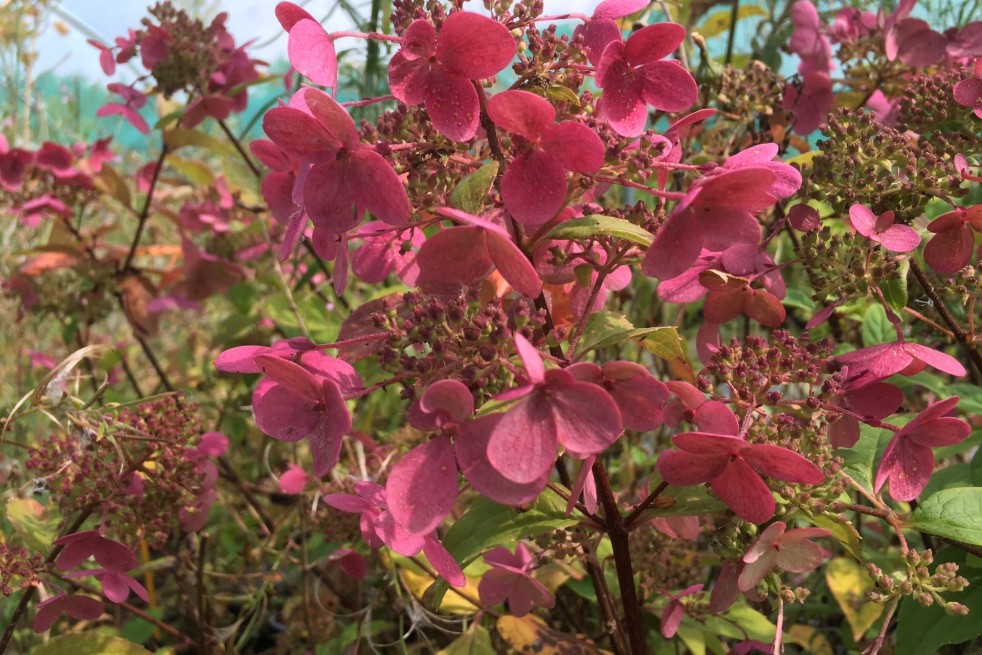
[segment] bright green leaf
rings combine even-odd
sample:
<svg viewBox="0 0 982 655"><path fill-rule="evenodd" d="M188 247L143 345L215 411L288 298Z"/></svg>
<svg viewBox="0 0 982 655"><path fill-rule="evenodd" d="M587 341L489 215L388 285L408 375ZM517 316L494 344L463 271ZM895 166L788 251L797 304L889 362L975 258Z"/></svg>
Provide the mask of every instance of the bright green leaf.
<svg viewBox="0 0 982 655"><path fill-rule="evenodd" d="M551 85L545 89L545 95L547 99L556 102L562 102L570 104L576 107L580 106L579 98L574 91L568 87L561 85Z"/></svg>
<svg viewBox="0 0 982 655"><path fill-rule="evenodd" d="M634 327L627 318L614 312L602 311L590 315L585 325L581 336L578 342L574 358L578 359L588 351L614 345L628 339Z"/></svg>
<svg viewBox="0 0 982 655"><path fill-rule="evenodd" d="M651 233L623 219L598 215L589 215L564 222L552 229L545 239L562 240L579 240L597 236L611 236L627 240L646 247L650 246L653 240Z"/></svg>
<svg viewBox="0 0 982 655"><path fill-rule="evenodd" d="M907 522L914 528L921 531L962 542L982 546L982 488L964 488L946 489L924 499L910 516Z"/></svg>
<svg viewBox="0 0 982 655"><path fill-rule="evenodd" d="M910 265L909 260L904 259L900 264L897 273L897 277L883 280L877 283L883 293L886 300L891 309L899 314L906 307L908 300L908 291L907 276Z"/></svg>
<svg viewBox="0 0 982 655"><path fill-rule="evenodd" d="M450 203L452 207L475 215L481 212L498 171L500 164L496 161L492 161L483 165L476 171L462 178L451 194Z"/></svg>
<svg viewBox="0 0 982 655"><path fill-rule="evenodd" d="M892 323L889 320L883 307L878 304L870 306L866 311L863 318L862 329L863 344L867 347L885 343L893 341L896 333Z"/></svg>

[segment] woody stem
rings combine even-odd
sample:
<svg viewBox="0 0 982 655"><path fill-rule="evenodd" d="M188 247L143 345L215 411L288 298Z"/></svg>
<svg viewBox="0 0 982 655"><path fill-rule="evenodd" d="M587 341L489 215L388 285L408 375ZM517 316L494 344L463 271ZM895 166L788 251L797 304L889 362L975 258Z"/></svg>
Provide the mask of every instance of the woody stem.
<svg viewBox="0 0 982 655"><path fill-rule="evenodd" d="M949 327L954 337L967 353L969 359L977 370L982 374L982 354L968 338L966 334L950 312L916 260L911 257L910 262L910 268L920 285L931 300L945 324Z"/></svg>

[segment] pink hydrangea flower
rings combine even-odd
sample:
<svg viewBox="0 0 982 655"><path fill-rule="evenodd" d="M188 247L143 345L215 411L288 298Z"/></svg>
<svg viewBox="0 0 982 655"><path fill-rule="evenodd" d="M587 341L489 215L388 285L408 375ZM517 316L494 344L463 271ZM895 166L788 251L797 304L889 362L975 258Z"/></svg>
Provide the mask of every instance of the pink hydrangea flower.
<svg viewBox="0 0 982 655"><path fill-rule="evenodd" d="M832 68L831 57L831 44L823 32L823 24L816 8L809 0L799 0L791 6L791 20L795 27L788 44L788 50L802 58L798 68L799 75L818 72L827 73Z"/></svg>
<svg viewBox="0 0 982 655"><path fill-rule="evenodd" d="M374 482L363 481L355 483L356 496L345 494L331 494L324 497L324 502L336 509L347 512L360 514L360 525L363 538L370 547L376 549L385 545L403 556L411 557L422 551L437 572L453 586L460 587L466 585L466 579L459 565L453 557L443 546L432 532L425 535L413 534L402 528L389 511L385 488Z"/></svg>
<svg viewBox="0 0 982 655"><path fill-rule="evenodd" d="M75 568L90 557L94 557L95 561L105 569L123 572L133 569L136 565L137 559L134 551L121 543L103 536L98 531L90 530L67 535L54 541L53 546L64 546L55 561L55 565L62 570Z"/></svg>
<svg viewBox="0 0 982 655"><path fill-rule="evenodd" d="M813 570L821 564L823 557L823 550L808 539L831 536L831 532L823 528L804 528L787 530L787 526L784 522L778 521L773 523L764 530L743 556L744 566L738 580L738 586L741 591L751 591L774 567L787 572L801 573Z"/></svg>
<svg viewBox="0 0 982 655"><path fill-rule="evenodd" d="M647 121L647 105L668 112L678 112L689 108L698 98L698 88L691 74L674 61L661 61L676 50L685 37L685 28L675 23L662 23L647 26L633 33L626 42L614 41L607 45L597 66L596 85L603 90L601 104L603 116L615 131L622 136L633 137L641 134Z"/></svg>
<svg viewBox="0 0 982 655"><path fill-rule="evenodd" d="M488 220L452 208L445 207L435 210L439 214L464 224L443 230L427 239L418 252L417 259L420 270L418 282L422 287L436 292L452 290L459 286L482 280L495 268L518 293L535 298L541 291L541 282L532 264L511 238L506 229Z"/></svg>
<svg viewBox="0 0 982 655"><path fill-rule="evenodd" d="M976 117L982 118L982 56L976 60L974 67L972 76L957 83L953 89L953 94L955 99L958 104L972 109Z"/></svg>
<svg viewBox="0 0 982 655"><path fill-rule="evenodd" d="M608 44L622 39L621 28L615 20L637 12L648 6L650 0L604 0L595 9L590 18L574 29L574 38L582 34L584 46L588 48L587 55L590 62L594 67L598 65L605 49Z"/></svg>
<svg viewBox="0 0 982 655"><path fill-rule="evenodd" d="M891 415L900 407L904 399L903 392L895 386L887 383L876 383L866 386L857 386L851 378L843 384L843 395L834 403L869 419L879 420ZM848 448L853 446L860 438L859 420L851 416L842 415L829 425L829 439L832 446Z"/></svg>
<svg viewBox="0 0 982 655"><path fill-rule="evenodd" d="M786 311L781 301L765 289L753 288L749 279L709 270L700 275L699 281L708 291L702 314L707 321L714 324L722 324L744 314L762 325L776 327L782 324L786 317Z"/></svg>
<svg viewBox="0 0 982 655"><path fill-rule="evenodd" d="M954 396L944 400L935 401L897 432L885 450L875 477L875 489L877 493L888 481L890 496L899 501L915 500L927 485L933 472L935 463L932 448L960 443L970 434L971 428L966 422L946 415L958 404L959 396Z"/></svg>
<svg viewBox="0 0 982 655"><path fill-rule="evenodd" d="M731 417L719 416L721 433L705 432L680 433L672 438L679 450L664 451L658 459L658 468L664 480L670 484L684 486L709 482L712 491L741 518L754 523L763 523L774 515L775 501L761 474L776 479L794 483L816 485L824 481L825 477L820 469L801 455L785 448L768 444L751 444L737 434L737 418L726 408Z"/></svg>
<svg viewBox="0 0 982 655"><path fill-rule="evenodd" d="M307 474L301 466L292 463L288 465L288 469L279 476L278 487L281 493L291 495L297 495L303 493L307 483Z"/></svg>
<svg viewBox="0 0 982 655"><path fill-rule="evenodd" d="M492 568L483 575L478 588L481 601L486 604L491 605L507 602L509 612L516 617L526 616L535 606L551 609L555 606L555 599L545 586L530 575L535 562L524 543L518 543L513 553L503 546L494 549L484 554L483 558Z"/></svg>
<svg viewBox="0 0 982 655"><path fill-rule="evenodd" d="M894 223L895 219L894 212L886 211L878 217L868 208L860 204L855 204L850 207L849 214L851 224L858 233L881 245L886 250L899 253L906 253L916 249L920 242L920 237L914 229L908 226Z"/></svg>
<svg viewBox="0 0 982 655"><path fill-rule="evenodd" d="M86 569L68 573L62 576L66 579L75 579L92 576L98 579L102 587L104 595L113 603L121 603L125 602L131 591L145 602L149 602L149 596L143 585L127 574L109 569Z"/></svg>
<svg viewBox="0 0 982 655"><path fill-rule="evenodd" d="M515 219L527 226L536 226L554 217L563 206L567 193L566 171L587 174L596 173L604 163L604 146L595 132L584 124L566 120L554 125L556 112L551 103L539 96L526 91L511 90L497 94L488 101L487 108L488 115L497 126L512 133L514 142L522 153L510 161L501 181L501 193L506 208Z"/></svg>
<svg viewBox="0 0 982 655"><path fill-rule="evenodd" d="M138 113L139 109L146 105L147 97L126 84L110 83L107 87L109 91L122 97L124 103L109 103L98 109L96 115L102 117L114 115L120 115L136 129L143 134L150 134L150 129L145 119Z"/></svg>
<svg viewBox="0 0 982 655"><path fill-rule="evenodd" d="M478 93L471 81L493 77L510 62L516 51L515 41L508 29L497 21L473 12L457 11L446 18L438 34L432 23L422 19L413 20L403 36L402 47L390 61L388 75L392 94L407 105L424 104L435 128L450 140L460 142L470 140L477 131L480 112Z"/></svg>
<svg viewBox="0 0 982 655"><path fill-rule="evenodd" d="M793 112L792 126L795 132L802 135L808 135L817 129L827 118L829 114L835 106L835 97L831 78L827 72L810 72L802 75L800 92L794 84L788 83L785 88L782 107Z"/></svg>
<svg viewBox="0 0 982 655"><path fill-rule="evenodd" d="M416 261L416 253L426 240L425 234L419 229L402 230L394 229L379 221L373 221L359 228L357 237L361 240L361 244L355 251L351 258L351 269L357 278L368 283L380 283L393 273L409 286L414 286L419 276L419 267Z"/></svg>
<svg viewBox="0 0 982 655"><path fill-rule="evenodd" d="M63 613L75 619L92 621L100 617L103 611L103 604L92 597L76 594L58 594L36 605L36 614L32 626L34 632L40 634L51 629L59 617Z"/></svg>
<svg viewBox="0 0 982 655"><path fill-rule="evenodd" d="M967 208L957 208L938 217L928 225L927 229L935 234L924 249L924 259L936 272L947 275L957 271L969 263L974 248L975 232L982 233L982 204Z"/></svg>
<svg viewBox="0 0 982 655"><path fill-rule="evenodd" d="M579 362L564 369L578 380L597 385L605 389L617 404L621 414L623 428L643 432L655 429L663 423L664 406L668 399L670 393L667 386L650 374L646 368L633 362L621 361L615 361L604 364L603 368L591 362Z"/></svg>
<svg viewBox="0 0 982 655"><path fill-rule="evenodd" d="M929 366L954 376L963 376L968 373L958 360L946 354L920 344L900 341L894 343L880 344L860 349L837 356L835 360L847 367L849 377L857 388L881 381L895 374L914 375Z"/></svg>

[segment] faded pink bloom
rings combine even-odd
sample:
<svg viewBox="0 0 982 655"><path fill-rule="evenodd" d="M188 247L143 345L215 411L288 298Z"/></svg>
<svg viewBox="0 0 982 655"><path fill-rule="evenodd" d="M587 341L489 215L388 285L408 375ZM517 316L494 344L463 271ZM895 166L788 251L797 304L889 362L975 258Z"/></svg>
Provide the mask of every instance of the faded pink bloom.
<svg viewBox="0 0 982 655"><path fill-rule="evenodd" d="M527 226L536 226L553 218L563 207L567 192L566 171L593 175L604 163L604 145L592 129L581 123L566 120L554 125L556 112L552 104L540 96L526 91L510 90L495 95L487 103L487 114L497 126L513 134L513 142L522 152L510 162L501 182L501 193L506 208L515 219Z"/></svg>
<svg viewBox="0 0 982 655"><path fill-rule="evenodd" d="M892 343L880 344L860 349L838 356L834 359L848 368L849 377L857 389L881 381L895 374L914 375L929 366L954 376L965 376L967 372L957 359L923 345L902 341Z"/></svg>
<svg viewBox="0 0 982 655"><path fill-rule="evenodd" d="M486 453L490 465L507 479L520 484L529 484L537 481L553 467L557 445L562 445L574 456L582 458L599 453L612 444L622 432L620 412L615 402L607 392L593 384L578 381L566 370L546 370L540 354L522 335L515 334L515 344L527 375L528 384L500 395L501 399L522 399L503 413L498 423L491 425Z"/></svg>
<svg viewBox="0 0 982 655"><path fill-rule="evenodd" d="M417 261L420 268L418 283L424 288L437 292L453 290L459 286L482 280L495 268L518 293L535 298L541 291L541 282L532 264L511 238L506 229L488 220L448 207L442 207L435 210L439 214L464 224L443 230L427 239L417 254Z"/></svg>
<svg viewBox="0 0 982 655"><path fill-rule="evenodd" d="M406 415L410 424L419 430L432 431L454 429L472 416L475 409L473 396L468 388L459 380L445 379L431 383L410 407Z"/></svg>
<svg viewBox="0 0 982 655"><path fill-rule="evenodd" d="M808 135L818 128L826 120L828 115L835 106L835 97L830 76L827 72L810 72L802 75L801 88L800 93L794 84L788 83L785 88L782 107L793 112L793 121L792 126L795 132L802 135Z"/></svg>
<svg viewBox="0 0 982 655"><path fill-rule="evenodd" d="M674 61L661 61L674 52L685 38L685 28L675 23L662 23L647 26L633 33L626 42L614 41L607 45L597 66L596 83L603 91L601 103L603 117L619 135L633 137L641 134L647 121L647 105L668 112L678 112L689 108L698 98L698 88L691 74Z"/></svg>
<svg viewBox="0 0 982 655"><path fill-rule="evenodd" d="M281 25L288 33L288 57L293 68L316 84L334 89L337 87L337 56L332 39L317 20L305 10L292 2L281 2L276 6L275 13Z"/></svg>
<svg viewBox="0 0 982 655"><path fill-rule="evenodd" d="M831 54L831 45L823 32L823 26L817 10L809 0L799 0L791 6L791 19L795 29L791 36L787 49L801 58L798 68L798 72L803 75L820 72L826 74L832 69Z"/></svg>
<svg viewBox="0 0 982 655"><path fill-rule="evenodd" d="M412 22L403 36L402 46L389 63L389 83L393 96L408 105L424 104L435 128L450 140L460 142L470 140L477 131L480 112L478 93L472 81L493 77L510 62L516 51L514 38L506 27L493 19L472 12L456 11L445 20L438 35L432 23L421 18Z"/></svg>
<svg viewBox="0 0 982 655"><path fill-rule="evenodd" d="M453 507L457 493L457 466L454 449L449 435L439 435L416 447L400 458L391 471L386 486L386 492L389 510L398 522L409 532L422 535L429 534L437 528Z"/></svg>
<svg viewBox="0 0 982 655"><path fill-rule="evenodd" d="M60 538L54 541L53 546L64 546L55 561L55 565L62 570L75 568L90 557L94 557L95 561L106 569L123 572L133 569L136 565L137 559L134 551L121 543L102 536L98 531L91 530L71 534Z"/></svg>
<svg viewBox="0 0 982 655"><path fill-rule="evenodd" d="M785 522L777 521L768 526L743 556L744 567L738 579L739 590L746 592L753 589L774 568L789 572L800 573L810 571L818 567L823 559L823 551L819 546L807 539L830 536L832 532L823 528L805 528L788 530Z"/></svg>
<svg viewBox="0 0 982 655"><path fill-rule="evenodd" d="M627 429L642 432L653 430L662 424L664 407L669 397L668 387L649 373L646 368L636 363L624 361L607 362L602 368L591 362L579 362L564 369L578 380L595 384L605 389L617 404L621 414L623 427Z"/></svg>
<svg viewBox="0 0 982 655"><path fill-rule="evenodd" d="M114 75L116 68L116 62L111 48L94 39L87 39L87 43L98 49L100 52L99 57L100 65L106 75Z"/></svg>
<svg viewBox="0 0 982 655"><path fill-rule="evenodd" d="M905 253L916 249L920 242L920 237L914 229L902 224L898 225L894 223L895 219L894 212L886 211L878 217L868 208L860 204L855 204L850 207L849 214L851 224L858 233L881 245L885 249L892 252Z"/></svg>
<svg viewBox="0 0 982 655"><path fill-rule="evenodd" d="M326 560L330 563L335 563L348 575L357 580L362 580L368 575L367 562L361 554L349 548L340 548L327 556Z"/></svg>
<svg viewBox="0 0 982 655"><path fill-rule="evenodd" d="M696 584L685 589L669 597L669 601L663 610L660 619L660 631L663 637L667 639L674 637L682 620L685 615L685 606L681 600L684 597L696 594L702 591L704 584Z"/></svg>
<svg viewBox="0 0 982 655"><path fill-rule="evenodd" d="M615 20L643 10L649 4L650 0L604 0L595 9L589 20L576 27L573 34L574 38L582 34L584 45L588 49L587 53L588 59L592 65L597 66L607 45L613 42L618 42L622 40L621 28Z"/></svg>
<svg viewBox="0 0 982 655"><path fill-rule="evenodd" d="M149 597L145 588L135 579L124 573L107 569L86 569L68 573L62 576L66 579L75 579L92 576L97 578L101 584L105 595L111 602L119 604L126 601L131 590L145 602L149 602Z"/></svg>
<svg viewBox="0 0 982 655"><path fill-rule="evenodd" d="M365 282L378 284L382 282L394 272L407 285L414 286L419 276L419 268L416 262L416 253L425 241L426 237L422 230L415 229L403 230L394 229L379 221L373 221L361 227L357 235L351 237L361 239L361 244L351 258L351 268L356 277Z"/></svg>
<svg viewBox="0 0 982 655"><path fill-rule="evenodd" d="M261 354L256 356L254 361L267 375L255 388L252 400L257 426L266 434L281 441L294 442L309 436L315 476L325 476L337 462L343 437L351 428L351 419L337 378L314 374L304 367L274 355Z"/></svg>
<svg viewBox="0 0 982 655"><path fill-rule="evenodd" d="M927 229L935 235L928 243L924 250L925 261L937 272L943 274L952 274L969 263L974 248L975 232L982 233L982 204L967 208L957 208L938 217L928 225Z"/></svg>
<svg viewBox="0 0 982 655"><path fill-rule="evenodd" d="M768 444L751 444L736 434L736 417L727 409L731 417L724 419L721 412L714 420L719 421L726 433L696 432L681 433L673 437L673 443L680 449L662 452L657 466L664 480L670 484L684 486L709 482L712 491L741 518L754 523L763 523L774 515L775 501L767 485L760 476L764 474L770 478L802 484L817 485L826 478L820 469L801 455L785 448Z"/></svg>
<svg viewBox="0 0 982 655"><path fill-rule="evenodd" d="M850 378L843 386L844 393L840 399L836 399L835 404L869 419L880 420L894 413L903 403L904 396L902 391L894 385L883 383L876 383L858 388ZM853 447L860 437L859 419L843 415L830 424L829 429L830 443L836 447Z"/></svg>
<svg viewBox="0 0 982 655"><path fill-rule="evenodd" d="M118 83L110 83L107 87L109 91L122 97L124 103L109 103L98 109L96 115L102 117L120 115L136 129L143 134L150 134L150 129L146 121L137 111L147 103L146 96L127 85Z"/></svg>
<svg viewBox="0 0 982 655"><path fill-rule="evenodd" d="M385 545L403 556L411 557L422 551L437 572L453 586L460 587L466 585L466 579L457 562L438 540L434 533L419 535L411 533L402 528L389 511L385 488L375 482L361 481L354 484L357 496L346 494L330 494L324 497L324 502L330 506L342 511L361 514L360 525L363 538L371 548L376 549Z"/></svg>
<svg viewBox="0 0 982 655"><path fill-rule="evenodd" d="M18 191L22 187L24 172L35 160L35 153L19 148L10 148L5 136L0 135L0 186L9 191Z"/></svg>
<svg viewBox="0 0 982 655"><path fill-rule="evenodd" d="M705 249L714 252L721 252L736 244L758 244L761 237L760 224L752 213L767 209L783 198L791 196L801 185L801 174L791 166L779 161L773 161L779 150L778 144L761 144L735 154L723 164L694 183L656 236L642 263L643 274L664 280L674 278L686 272Z"/></svg>
<svg viewBox="0 0 982 655"><path fill-rule="evenodd" d="M751 288L751 281L746 278L728 275L714 270L710 270L700 274L699 281L708 291L703 311L703 315L706 321L716 324L724 323L744 314L762 325L776 327L782 324L786 317L786 311L781 301L765 289Z"/></svg>
<svg viewBox="0 0 982 655"><path fill-rule="evenodd" d="M92 597L75 594L68 595L62 594L52 597L36 605L36 614L32 626L34 632L40 634L51 629L59 617L63 613L77 620L94 620L100 617L104 609L102 603Z"/></svg>
<svg viewBox="0 0 982 655"><path fill-rule="evenodd" d="M314 88L303 88L294 95L289 106L273 108L264 115L263 124L265 132L282 151L300 162L302 172L296 184L302 193L304 208L314 225L335 234L344 233L359 223L365 211L369 211L377 218L391 225L402 226L408 221L411 211L405 189L390 164L372 148L361 143L353 121L344 108L328 95ZM293 243L298 238L305 216L298 212L294 220L299 226L294 231Z"/></svg>
<svg viewBox="0 0 982 655"><path fill-rule="evenodd" d="M478 589L481 600L484 604L492 605L507 602L509 612L516 617L526 616L536 606L552 609L555 605L555 599L545 586L530 575L535 562L524 543L518 543L513 554L503 545L484 554L483 558L492 568L482 576Z"/></svg>
<svg viewBox="0 0 982 655"><path fill-rule="evenodd" d="M960 443L970 434L971 428L967 422L946 415L958 404L959 396L954 396L944 400L935 401L897 432L885 450L875 477L875 491L879 491L885 483L889 481L889 494L897 501L910 501L916 499L927 485L933 472L935 463L932 448Z"/></svg>
<svg viewBox="0 0 982 655"><path fill-rule="evenodd" d="M859 39L874 33L878 27L877 15L873 12L865 11L851 7L843 7L837 14L828 30L833 41L837 43L852 43Z"/></svg>
<svg viewBox="0 0 982 655"><path fill-rule="evenodd" d="M909 17L917 0L901 0L893 13L888 16L884 25L885 37L884 41L886 57L891 61L898 59L908 66L915 67L929 66L939 62L944 57L948 39L942 34L932 29L925 20Z"/></svg>

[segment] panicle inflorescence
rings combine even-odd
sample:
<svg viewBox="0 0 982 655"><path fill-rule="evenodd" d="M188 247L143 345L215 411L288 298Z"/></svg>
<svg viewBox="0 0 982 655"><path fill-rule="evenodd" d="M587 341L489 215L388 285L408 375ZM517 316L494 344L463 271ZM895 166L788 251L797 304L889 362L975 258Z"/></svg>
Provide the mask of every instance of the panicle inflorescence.
<svg viewBox="0 0 982 655"><path fill-rule="evenodd" d="M834 234L828 225L819 229L804 233L801 237L801 254L804 267L813 289L813 300L820 305L866 295L871 286L885 280L896 279L899 275L899 263L884 248L871 247L868 239L854 233Z"/></svg>
<svg viewBox="0 0 982 655"><path fill-rule="evenodd" d="M507 308L499 298L481 301L478 287L448 298L419 292L404 293L402 307L371 315L376 328L389 330L388 343L379 352L379 360L383 368L391 373L414 372L420 376L420 389L430 382L455 376L473 392L478 401L485 400L505 389L514 377L503 361L514 353L514 333L519 333L531 340L538 340L542 335L545 322L544 314L533 307L530 301L519 299Z"/></svg>
<svg viewBox="0 0 982 655"><path fill-rule="evenodd" d="M776 107L781 105L784 86L781 76L771 68L759 61L753 61L745 68L730 66L725 67L720 78L720 88L717 95L720 111L730 115L738 120L749 121L759 116L772 116Z"/></svg>
<svg viewBox="0 0 982 655"><path fill-rule="evenodd" d="M911 76L899 96L899 106L898 127L901 131L910 130L929 142L936 152L950 154L970 151L977 143L978 136L972 130L964 108L956 102L952 90L957 83L972 76L968 69L939 69L931 73Z"/></svg>
<svg viewBox="0 0 982 655"><path fill-rule="evenodd" d="M969 584L968 580L958 574L959 564L952 562L939 563L932 575L929 568L934 561L934 555L931 549L920 551L913 549L906 549L901 552L902 559L901 569L889 574L872 562L867 563L867 571L874 582L876 588L868 593L869 599L875 602L885 602L897 597L909 596L922 605L929 606L938 603L951 615L968 615L968 608L960 603L946 601L941 594L965 591Z"/></svg>
<svg viewBox="0 0 982 655"><path fill-rule="evenodd" d="M18 589L24 589L36 585L38 580L38 572L42 567L42 558L40 554L33 553L24 547L0 542L0 593L6 597L11 595ZM11 585L16 584L16 589Z"/></svg>
<svg viewBox="0 0 982 655"><path fill-rule="evenodd" d="M928 141L916 141L913 137L898 130L875 123L872 114L860 110L840 109L831 115L823 131L824 139L817 144L822 153L814 158L812 168L806 169L802 189L803 197L828 202L839 215L845 215L853 204L865 205L878 215L886 211L894 211L898 223L909 223L920 215L928 201L940 193L955 196L964 194L959 188L961 180L951 160L938 153Z"/></svg>

